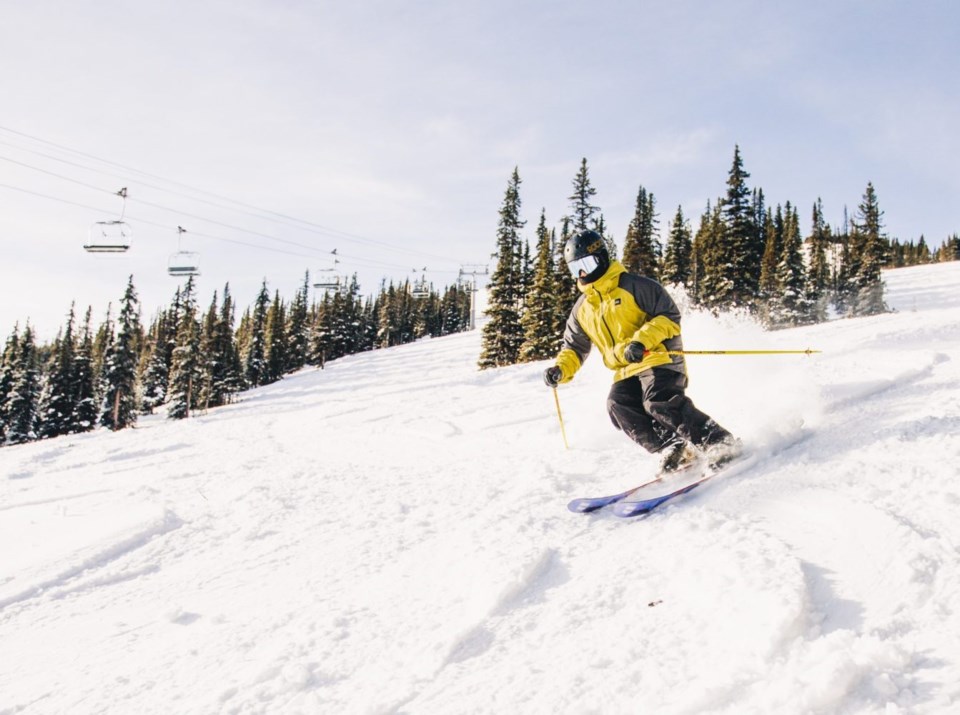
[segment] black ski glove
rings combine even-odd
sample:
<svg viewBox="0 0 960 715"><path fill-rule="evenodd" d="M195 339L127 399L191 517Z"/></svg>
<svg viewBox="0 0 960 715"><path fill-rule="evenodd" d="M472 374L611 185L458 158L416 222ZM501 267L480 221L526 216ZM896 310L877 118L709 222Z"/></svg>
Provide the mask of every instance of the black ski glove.
<svg viewBox="0 0 960 715"><path fill-rule="evenodd" d="M562 370L557 366L551 366L546 369L543 374L544 381L547 386L552 388L556 388L562 378Z"/></svg>
<svg viewBox="0 0 960 715"><path fill-rule="evenodd" d="M647 352L646 348L642 342L636 341L632 341L624 350L624 356L625 360L631 363L637 363L643 360Z"/></svg>

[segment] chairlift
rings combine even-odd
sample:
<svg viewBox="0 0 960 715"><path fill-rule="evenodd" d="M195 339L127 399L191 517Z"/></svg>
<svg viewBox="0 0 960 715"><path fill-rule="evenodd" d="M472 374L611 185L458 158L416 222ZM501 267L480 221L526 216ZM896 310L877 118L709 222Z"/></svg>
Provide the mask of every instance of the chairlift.
<svg viewBox="0 0 960 715"><path fill-rule="evenodd" d="M186 229L178 225L178 250L169 257L168 266L168 274L175 277L194 276L200 276L199 257L199 253L191 251L186 251L182 249L182 234L186 233Z"/></svg>
<svg viewBox="0 0 960 715"><path fill-rule="evenodd" d="M337 248L330 252L334 256L333 263L333 267L320 269L318 271L319 276L313 284L313 288L329 293L336 293L342 291L345 286L345 279L338 273L336 266L340 263L337 254Z"/></svg>
<svg viewBox="0 0 960 715"><path fill-rule="evenodd" d="M178 251L170 256L168 263L168 274L175 277L192 276L200 276L199 258L199 254L195 252L183 251Z"/></svg>
<svg viewBox="0 0 960 715"><path fill-rule="evenodd" d="M411 296L417 299L429 298L430 294L430 286L425 277L426 268L424 267L420 279L414 281L410 291Z"/></svg>
<svg viewBox="0 0 960 715"><path fill-rule="evenodd" d="M127 188L125 187L115 193L123 200L120 218L116 220L100 221L93 223L89 230L87 243L82 247L89 253L124 253L130 248L132 236L132 229L123 219L125 211L125 200L127 196Z"/></svg>

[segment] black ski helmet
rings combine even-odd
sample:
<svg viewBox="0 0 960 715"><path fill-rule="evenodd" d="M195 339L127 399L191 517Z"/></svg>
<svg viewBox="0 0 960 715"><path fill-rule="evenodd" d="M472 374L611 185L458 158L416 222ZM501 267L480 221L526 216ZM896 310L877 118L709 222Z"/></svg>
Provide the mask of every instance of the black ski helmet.
<svg viewBox="0 0 960 715"><path fill-rule="evenodd" d="M582 284L589 284L601 277L606 272L610 265L610 259L605 240L596 230L584 230L570 237L564 246L564 259L568 266L573 262L591 256L597 258L597 266L583 277L575 276Z"/></svg>

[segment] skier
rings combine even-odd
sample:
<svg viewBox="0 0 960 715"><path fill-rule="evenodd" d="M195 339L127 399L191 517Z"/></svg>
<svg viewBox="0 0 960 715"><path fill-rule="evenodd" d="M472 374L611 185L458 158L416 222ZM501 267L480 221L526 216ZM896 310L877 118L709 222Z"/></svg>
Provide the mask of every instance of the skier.
<svg viewBox="0 0 960 715"><path fill-rule="evenodd" d="M570 237L564 248L564 257L581 293L567 321L561 350L555 364L544 371L544 382L551 388L571 380L586 358L593 343L600 350L605 365L614 371L614 383L607 398L607 409L614 425L650 452L661 454L660 469L662 473L674 472L697 463L703 457L711 467L719 466L740 455L740 443L729 432L697 408L685 394L688 381L683 355L670 355L667 351L682 351L679 310L664 288L653 279L629 273L620 262L611 260L603 238L597 231L587 230Z"/></svg>

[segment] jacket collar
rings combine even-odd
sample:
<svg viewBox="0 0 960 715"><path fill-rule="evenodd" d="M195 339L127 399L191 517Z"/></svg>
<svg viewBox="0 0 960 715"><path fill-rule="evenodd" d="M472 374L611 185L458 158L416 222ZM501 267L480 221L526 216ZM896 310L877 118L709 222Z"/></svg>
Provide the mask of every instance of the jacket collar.
<svg viewBox="0 0 960 715"><path fill-rule="evenodd" d="M606 294L618 287L619 283L619 276L627 270L619 261L613 260L605 273L598 279L586 285L581 284L579 280L577 282L578 289L583 293L588 295L594 291Z"/></svg>

